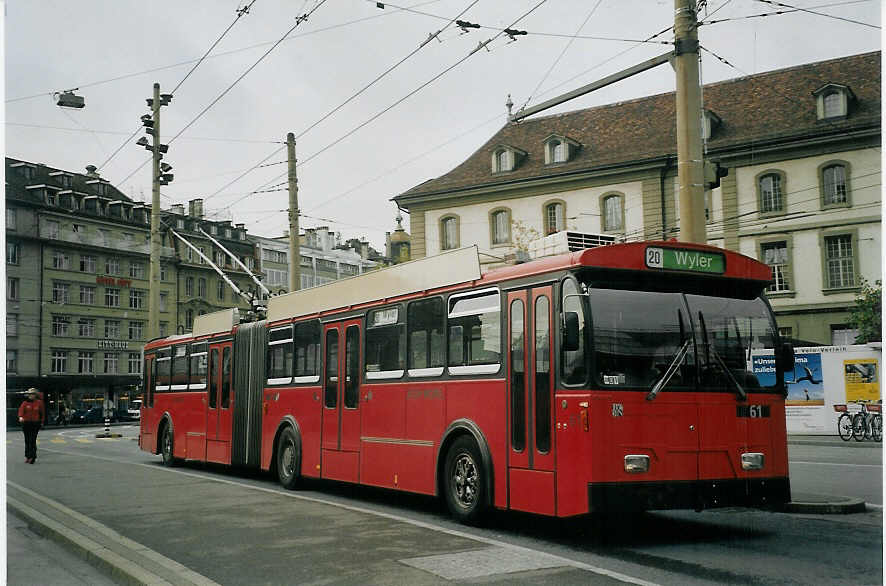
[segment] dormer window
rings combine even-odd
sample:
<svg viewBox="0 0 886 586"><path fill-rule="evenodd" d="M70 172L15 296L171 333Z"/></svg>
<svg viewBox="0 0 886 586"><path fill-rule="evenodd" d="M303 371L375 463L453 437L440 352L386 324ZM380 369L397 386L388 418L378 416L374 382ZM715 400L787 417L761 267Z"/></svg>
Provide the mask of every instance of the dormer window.
<svg viewBox="0 0 886 586"><path fill-rule="evenodd" d="M27 163L22 162L18 162L10 165L10 167L16 169L16 172L26 180L30 180L34 178L36 171L36 167Z"/></svg>
<svg viewBox="0 0 886 586"><path fill-rule="evenodd" d="M702 117L702 134L704 140L710 140L715 132L722 122L720 118L717 114L710 110L704 109Z"/></svg>
<svg viewBox="0 0 886 586"><path fill-rule="evenodd" d="M854 92L847 86L833 83L829 83L814 91L813 94L816 98L817 119L822 120L826 120L838 118L844 118L848 116L851 104L855 99Z"/></svg>
<svg viewBox="0 0 886 586"><path fill-rule="evenodd" d="M561 135L551 135L544 141L545 159L545 165L564 163L572 159L580 146L580 143Z"/></svg>
<svg viewBox="0 0 886 586"><path fill-rule="evenodd" d="M519 163L520 160L527 154L526 152L507 145L500 145L493 150L492 159L492 173L499 173L513 171Z"/></svg>

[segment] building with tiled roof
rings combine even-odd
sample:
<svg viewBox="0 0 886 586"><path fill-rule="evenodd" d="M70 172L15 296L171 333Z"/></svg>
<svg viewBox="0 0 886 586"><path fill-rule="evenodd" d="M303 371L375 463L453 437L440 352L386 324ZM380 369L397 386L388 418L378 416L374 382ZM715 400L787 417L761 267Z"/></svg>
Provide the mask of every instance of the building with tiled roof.
<svg viewBox="0 0 886 586"><path fill-rule="evenodd" d="M783 332L798 340L820 343L851 343L855 336L847 325L848 311L862 278L872 281L881 277L880 230L881 54L876 52L786 68L703 86L705 158L721 167L719 184L705 192L708 242L755 257L773 266L774 283L768 292ZM445 249L476 244L490 266L501 262L533 239L564 230L610 235L624 241L678 237L675 94L669 93L506 124L467 159L442 176L420 184L393 198L410 215L412 258L436 254Z"/></svg>

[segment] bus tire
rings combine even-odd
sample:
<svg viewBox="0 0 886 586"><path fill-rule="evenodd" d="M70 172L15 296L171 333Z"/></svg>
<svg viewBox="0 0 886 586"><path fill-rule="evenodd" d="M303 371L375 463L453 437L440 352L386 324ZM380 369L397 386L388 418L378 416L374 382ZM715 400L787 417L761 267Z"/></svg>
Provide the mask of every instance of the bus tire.
<svg viewBox="0 0 886 586"><path fill-rule="evenodd" d="M853 424L851 416L847 413L842 413L838 419L837 425L839 437L844 441L848 441L852 438L853 432Z"/></svg>
<svg viewBox="0 0 886 586"><path fill-rule="evenodd" d="M172 426L167 423L163 428L161 436L161 443L160 448L163 466L172 467L175 463L174 452L174 443Z"/></svg>
<svg viewBox="0 0 886 586"><path fill-rule="evenodd" d="M476 525L481 519L486 511L488 497L486 487L487 478L480 451L475 441L470 436L462 436L454 441L447 453L444 468L444 496L448 508L453 517L462 524Z"/></svg>
<svg viewBox="0 0 886 586"><path fill-rule="evenodd" d="M276 454L276 466L279 483L285 488L289 490L295 489L298 483L299 478L300 460L300 445L292 428L288 426L282 430L278 440Z"/></svg>

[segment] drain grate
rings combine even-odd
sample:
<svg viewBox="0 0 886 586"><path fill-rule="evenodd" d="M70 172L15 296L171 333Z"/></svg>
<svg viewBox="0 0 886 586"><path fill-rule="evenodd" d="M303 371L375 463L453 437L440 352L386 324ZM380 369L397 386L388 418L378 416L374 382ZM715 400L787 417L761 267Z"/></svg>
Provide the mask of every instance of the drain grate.
<svg viewBox="0 0 886 586"><path fill-rule="evenodd" d="M564 566L563 560L555 557L539 553L530 553L497 547L492 547L476 550L398 560L403 564L423 570L449 580L462 580L487 576Z"/></svg>

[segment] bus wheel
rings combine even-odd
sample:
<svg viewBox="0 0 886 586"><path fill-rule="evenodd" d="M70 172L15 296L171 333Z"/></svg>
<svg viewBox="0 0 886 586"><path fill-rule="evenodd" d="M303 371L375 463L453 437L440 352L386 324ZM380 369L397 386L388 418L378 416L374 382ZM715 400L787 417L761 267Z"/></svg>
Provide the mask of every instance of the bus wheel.
<svg viewBox="0 0 886 586"><path fill-rule="evenodd" d="M471 437L463 436L455 441L447 453L445 464L445 477L444 493L447 505L451 513L456 520L465 524L477 524L486 510L487 500L485 485L486 480L480 453L475 441Z"/></svg>
<svg viewBox="0 0 886 586"><path fill-rule="evenodd" d="M164 426L161 438L161 453L163 465L169 467L174 465L175 461L173 454L173 432L171 426L167 424Z"/></svg>
<svg viewBox="0 0 886 586"><path fill-rule="evenodd" d="M277 471L280 484L285 488L291 490L295 488L298 482L300 459L299 449L295 434L291 427L286 427L282 432L279 438L277 448Z"/></svg>

